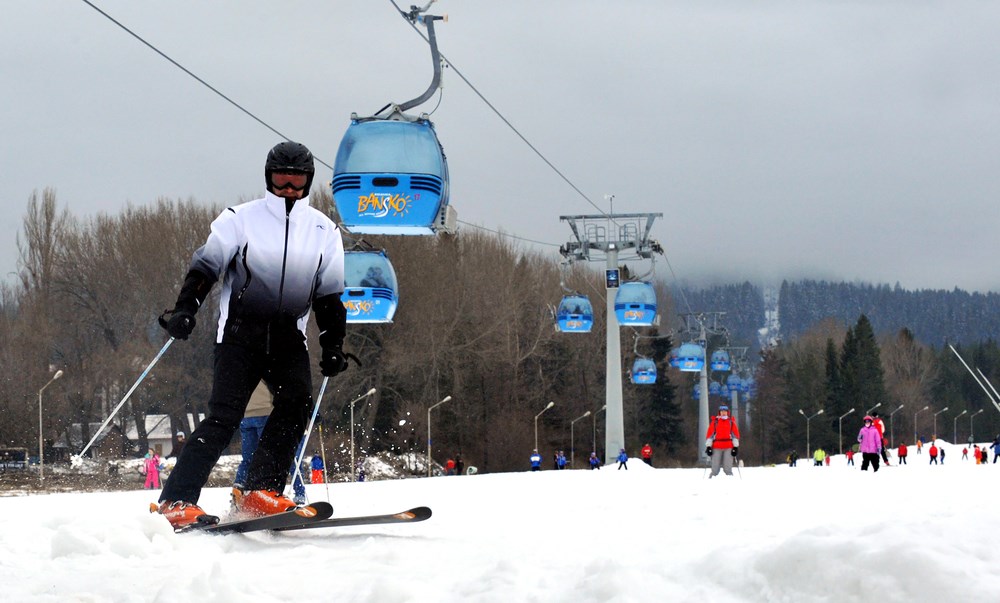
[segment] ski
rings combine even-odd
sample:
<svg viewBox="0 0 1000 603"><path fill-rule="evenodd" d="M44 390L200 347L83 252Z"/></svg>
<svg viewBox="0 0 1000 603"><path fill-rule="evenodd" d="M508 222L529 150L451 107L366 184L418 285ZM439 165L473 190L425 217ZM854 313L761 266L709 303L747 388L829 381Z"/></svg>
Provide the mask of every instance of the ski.
<svg viewBox="0 0 1000 603"><path fill-rule="evenodd" d="M331 517L316 521L303 522L288 526L272 528L276 531L285 531L320 528L328 528L367 525L410 523L423 521L431 517L432 513L431 509L427 507L417 507L399 513L346 517Z"/></svg>
<svg viewBox="0 0 1000 603"><path fill-rule="evenodd" d="M195 532L216 534L245 533L266 530L294 529L296 527L307 527L312 524L326 520L333 514L333 506L326 502L317 502L312 504L274 515L229 521L213 524L196 524L179 531L183 533Z"/></svg>

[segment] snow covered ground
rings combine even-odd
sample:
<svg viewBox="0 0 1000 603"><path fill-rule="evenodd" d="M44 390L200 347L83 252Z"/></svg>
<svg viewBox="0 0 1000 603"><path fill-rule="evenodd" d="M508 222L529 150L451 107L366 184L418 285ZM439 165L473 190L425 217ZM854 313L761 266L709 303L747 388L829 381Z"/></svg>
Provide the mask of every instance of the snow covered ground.
<svg viewBox="0 0 1000 603"><path fill-rule="evenodd" d="M308 486L311 499L332 500L338 516L398 511L414 506L431 505L435 516L421 524L246 535L173 534L163 517L146 513L154 492L68 493L0 498L0 580L3 602L140 601L268 602L272 601L403 602L564 602L737 601L838 602L988 601L1000 594L1000 575L995 570L999 518L1000 464L983 467L961 459L960 447L949 447L945 466L928 466L927 448L920 456L911 448L910 465L866 473L845 466L845 457L835 456L830 466L742 468L742 477L704 479L702 469L650 469L634 458L628 472L614 469L446 477ZM222 512L228 506L228 491L206 489L201 502L209 511Z"/></svg>

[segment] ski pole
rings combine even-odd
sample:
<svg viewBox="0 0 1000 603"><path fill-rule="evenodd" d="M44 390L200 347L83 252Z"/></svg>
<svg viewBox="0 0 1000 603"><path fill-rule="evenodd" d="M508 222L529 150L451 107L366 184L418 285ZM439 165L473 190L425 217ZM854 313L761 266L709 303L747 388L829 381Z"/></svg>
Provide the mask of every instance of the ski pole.
<svg viewBox="0 0 1000 603"><path fill-rule="evenodd" d="M323 478L327 496L327 502L330 502L329 483L327 472L327 464L325 454L325 447L322 428L322 424L318 426L320 440L321 452L321 457L323 461Z"/></svg>
<svg viewBox="0 0 1000 603"><path fill-rule="evenodd" d="M152 368L175 340L172 336L163 346L155 357L149 364L135 382L115 408L113 410L80 453L71 458L71 465L78 466L82 462L83 456L95 442L99 436L128 399L133 392L144 379Z"/></svg>
<svg viewBox="0 0 1000 603"><path fill-rule="evenodd" d="M301 447L295 463L295 475L302 479L301 472L301 463L305 453L306 448L314 423L316 419L321 402L329 381L329 376L325 376L322 382L320 390L307 428L303 438Z"/></svg>

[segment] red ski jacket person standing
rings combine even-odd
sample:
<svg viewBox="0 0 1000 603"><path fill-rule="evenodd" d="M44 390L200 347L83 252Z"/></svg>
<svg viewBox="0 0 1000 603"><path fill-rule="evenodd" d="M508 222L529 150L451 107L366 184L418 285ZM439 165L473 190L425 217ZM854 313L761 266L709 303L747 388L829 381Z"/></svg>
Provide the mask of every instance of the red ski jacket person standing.
<svg viewBox="0 0 1000 603"><path fill-rule="evenodd" d="M719 472L721 465L727 475L732 475L733 458L737 456L739 443L739 431L735 419L729 416L728 406L723 405L719 407L718 415L712 418L706 435L706 454L711 456L712 470L710 477L715 477Z"/></svg>
<svg viewBox="0 0 1000 603"><path fill-rule="evenodd" d="M644 462L648 465L652 466L651 459L653 452L651 447L649 443L646 443L641 449L641 456Z"/></svg>
<svg viewBox="0 0 1000 603"><path fill-rule="evenodd" d="M880 455L885 465L888 466L889 462L886 448L888 443L887 439L885 436L885 425L878 412L876 411L871 413L874 427L878 430L881 444Z"/></svg>

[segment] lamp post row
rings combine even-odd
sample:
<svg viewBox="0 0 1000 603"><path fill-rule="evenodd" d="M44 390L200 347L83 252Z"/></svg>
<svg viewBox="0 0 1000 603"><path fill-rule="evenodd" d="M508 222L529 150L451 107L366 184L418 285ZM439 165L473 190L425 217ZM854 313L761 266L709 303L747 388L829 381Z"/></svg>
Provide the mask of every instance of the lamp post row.
<svg viewBox="0 0 1000 603"><path fill-rule="evenodd" d="M44 451L43 428L43 415L42 392L52 383L63 375L63 370L58 370L53 376L38 392L39 427L39 478L40 484L44 484Z"/></svg>

